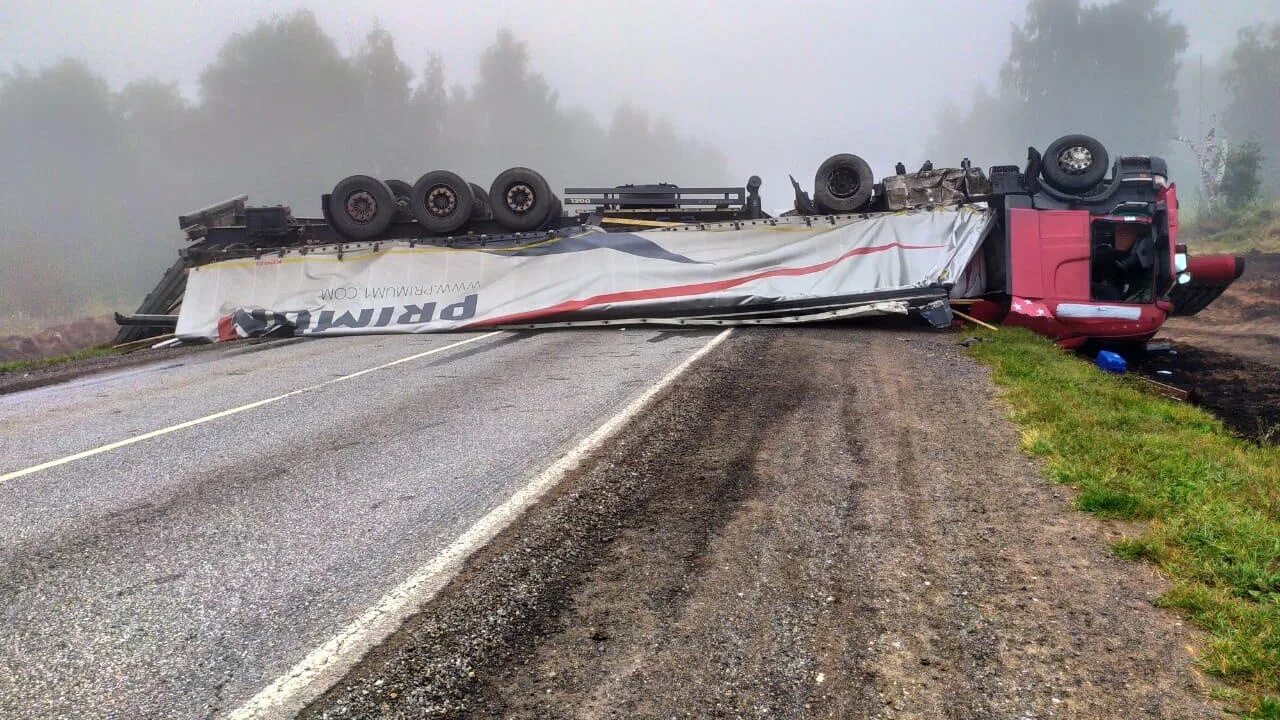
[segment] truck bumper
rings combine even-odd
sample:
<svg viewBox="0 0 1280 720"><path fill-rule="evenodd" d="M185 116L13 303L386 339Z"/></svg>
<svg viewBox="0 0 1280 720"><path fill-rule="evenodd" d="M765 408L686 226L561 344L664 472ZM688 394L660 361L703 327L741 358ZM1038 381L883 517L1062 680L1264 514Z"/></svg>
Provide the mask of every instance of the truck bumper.
<svg viewBox="0 0 1280 720"><path fill-rule="evenodd" d="M1076 347L1091 339L1121 342L1142 342L1151 338L1167 319L1169 313L1155 304L1128 304L1089 302L1046 301L1015 297L1011 299L1010 309L1003 321L1005 325L1023 327L1050 338L1065 347Z"/></svg>

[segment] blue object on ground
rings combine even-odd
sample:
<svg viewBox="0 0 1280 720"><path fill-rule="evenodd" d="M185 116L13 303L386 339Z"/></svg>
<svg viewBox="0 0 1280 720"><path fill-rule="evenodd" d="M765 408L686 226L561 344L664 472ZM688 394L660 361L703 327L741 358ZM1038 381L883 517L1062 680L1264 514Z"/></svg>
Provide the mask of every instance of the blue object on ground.
<svg viewBox="0 0 1280 720"><path fill-rule="evenodd" d="M1124 358L1120 355L1111 351L1100 351L1095 358L1095 363L1098 367L1107 372L1119 374L1125 373L1127 369L1127 364Z"/></svg>

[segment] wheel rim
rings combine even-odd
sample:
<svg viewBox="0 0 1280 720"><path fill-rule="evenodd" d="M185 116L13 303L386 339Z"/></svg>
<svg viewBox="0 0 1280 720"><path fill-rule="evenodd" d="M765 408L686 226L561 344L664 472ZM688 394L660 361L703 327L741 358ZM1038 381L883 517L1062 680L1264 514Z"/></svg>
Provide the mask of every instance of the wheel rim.
<svg viewBox="0 0 1280 720"><path fill-rule="evenodd" d="M438 185L432 187L428 192L426 198L426 206L429 213L434 217L443 218L453 214L457 210L458 200L456 192L450 187L446 185Z"/></svg>
<svg viewBox="0 0 1280 720"><path fill-rule="evenodd" d="M532 188L528 184L522 183L518 183L509 187L505 194L505 204L511 211L517 214L526 214L534 205L536 200L536 196Z"/></svg>
<svg viewBox="0 0 1280 720"><path fill-rule="evenodd" d="M842 199L852 197L860 187L861 181L857 172L853 168L841 166L830 172L827 183L827 188L831 195Z"/></svg>
<svg viewBox="0 0 1280 720"><path fill-rule="evenodd" d="M1071 146L1063 150L1058 157L1058 163L1061 169L1069 174L1078 175L1085 173L1093 164L1094 160L1092 151L1083 146Z"/></svg>
<svg viewBox="0 0 1280 720"><path fill-rule="evenodd" d="M358 190L349 194L344 202L344 206L347 216L353 221L360 224L367 224L373 221L378 212L378 203L373 194L366 190Z"/></svg>

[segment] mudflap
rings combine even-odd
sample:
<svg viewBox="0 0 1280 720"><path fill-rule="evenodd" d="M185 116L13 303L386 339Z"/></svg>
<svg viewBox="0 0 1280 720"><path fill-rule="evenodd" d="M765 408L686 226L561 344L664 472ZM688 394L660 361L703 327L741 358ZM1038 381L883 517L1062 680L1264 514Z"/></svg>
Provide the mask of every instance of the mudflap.
<svg viewBox="0 0 1280 720"><path fill-rule="evenodd" d="M935 329L945 329L950 327L954 318L949 302L945 299L941 299L916 308L917 313Z"/></svg>

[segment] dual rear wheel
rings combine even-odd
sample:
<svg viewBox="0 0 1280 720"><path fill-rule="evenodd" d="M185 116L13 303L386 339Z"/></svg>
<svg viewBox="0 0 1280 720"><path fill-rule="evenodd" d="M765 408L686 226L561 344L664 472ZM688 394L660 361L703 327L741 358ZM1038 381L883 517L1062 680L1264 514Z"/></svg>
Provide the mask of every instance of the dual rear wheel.
<svg viewBox="0 0 1280 720"><path fill-rule="evenodd" d="M545 178L535 171L524 167L513 167L498 175L492 183L489 195L494 219L507 229L518 232L536 230L543 227L552 217L560 214L561 207L560 200L555 196Z"/></svg>
<svg viewBox="0 0 1280 720"><path fill-rule="evenodd" d="M447 234L457 231L471 220L476 201L472 186L457 174L446 170L435 170L422 175L414 185L409 200L410 211L421 226L432 233Z"/></svg>
<svg viewBox="0 0 1280 720"><path fill-rule="evenodd" d="M494 181L489 191L450 171L436 170L426 173L412 185L399 180L381 181L367 175L354 175L340 181L331 193L328 209L331 223L342 236L355 240L372 239L384 233L393 221L415 221L431 234L447 235L458 232L472 222L492 220L514 233L546 228L561 214L562 204L542 175L528 168L516 167L502 172Z"/></svg>
<svg viewBox="0 0 1280 720"><path fill-rule="evenodd" d="M344 237L356 240L367 240L376 237L385 231L401 208L397 203L395 194L387 183L367 175L353 175L342 180L334 188L329 200L329 218L335 230Z"/></svg>

